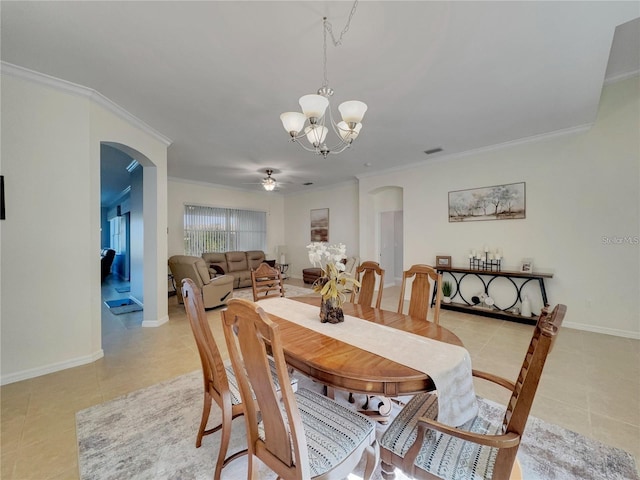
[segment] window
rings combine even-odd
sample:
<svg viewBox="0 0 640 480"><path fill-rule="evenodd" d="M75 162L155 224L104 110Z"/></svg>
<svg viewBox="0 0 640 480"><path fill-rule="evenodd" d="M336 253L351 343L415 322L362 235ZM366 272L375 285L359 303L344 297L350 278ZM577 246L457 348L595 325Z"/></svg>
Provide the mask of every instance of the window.
<svg viewBox="0 0 640 480"><path fill-rule="evenodd" d="M120 254L124 251L126 251L126 225L124 216L117 216L109 220L110 228L110 248L115 249L116 254Z"/></svg>
<svg viewBox="0 0 640 480"><path fill-rule="evenodd" d="M219 252L257 250L266 250L266 213L257 211L211 207L192 205L185 205L184 224L184 249L186 255L200 256L203 252Z"/></svg>

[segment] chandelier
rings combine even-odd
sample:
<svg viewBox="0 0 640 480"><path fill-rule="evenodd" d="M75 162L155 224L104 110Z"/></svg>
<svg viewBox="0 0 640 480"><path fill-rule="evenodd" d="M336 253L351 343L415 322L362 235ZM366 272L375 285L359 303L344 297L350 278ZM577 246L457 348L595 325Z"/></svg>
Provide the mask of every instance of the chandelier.
<svg viewBox="0 0 640 480"><path fill-rule="evenodd" d="M339 154L349 147L358 136L362 127L362 119L367 109L367 105L363 102L355 100L343 102L338 107L342 119L338 124L334 121L329 101L334 92L328 85L327 72L327 31L331 34L334 46L340 45L344 35L348 30L359 0L355 0L347 22L337 41L333 36L332 27L325 16L323 20L323 63L324 81L322 87L314 94L304 95L298 101L303 112L286 112L280 115L284 129L289 133L291 141L296 143L306 150L321 155L325 158L330 154ZM329 131L328 123L337 136L337 143L331 147L327 145L326 138ZM304 137L310 146L308 146L303 142ZM329 112L328 119L326 114L327 108Z"/></svg>

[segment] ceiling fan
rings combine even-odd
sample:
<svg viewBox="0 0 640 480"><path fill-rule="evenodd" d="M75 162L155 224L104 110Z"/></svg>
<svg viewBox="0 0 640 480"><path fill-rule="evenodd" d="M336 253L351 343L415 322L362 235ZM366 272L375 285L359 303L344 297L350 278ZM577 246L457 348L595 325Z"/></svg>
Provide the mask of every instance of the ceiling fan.
<svg viewBox="0 0 640 480"><path fill-rule="evenodd" d="M266 191L270 192L275 190L279 190L288 182L277 181L275 177L271 176L275 173L281 173L281 171L271 168L267 168L259 171L266 173L267 176L263 178L258 182L250 182L246 185L261 185L264 189Z"/></svg>
<svg viewBox="0 0 640 480"><path fill-rule="evenodd" d="M263 188L267 191L273 191L275 188L277 184L276 180L273 176L272 178L273 170L271 169L266 169L266 171L267 177L263 178L262 183Z"/></svg>

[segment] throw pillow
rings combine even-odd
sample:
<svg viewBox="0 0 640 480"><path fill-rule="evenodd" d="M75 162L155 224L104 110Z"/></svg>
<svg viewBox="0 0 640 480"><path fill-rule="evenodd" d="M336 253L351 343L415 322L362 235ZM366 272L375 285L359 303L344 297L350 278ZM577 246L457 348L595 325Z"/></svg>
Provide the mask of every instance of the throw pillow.
<svg viewBox="0 0 640 480"><path fill-rule="evenodd" d="M224 275L225 273L223 269L219 266L213 264L209 267L216 271L216 275Z"/></svg>

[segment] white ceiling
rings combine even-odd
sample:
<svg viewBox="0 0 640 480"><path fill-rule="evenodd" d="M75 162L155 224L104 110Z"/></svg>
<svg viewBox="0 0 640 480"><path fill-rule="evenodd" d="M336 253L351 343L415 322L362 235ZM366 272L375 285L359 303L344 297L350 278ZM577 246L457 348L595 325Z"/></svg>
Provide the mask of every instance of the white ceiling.
<svg viewBox="0 0 640 480"><path fill-rule="evenodd" d="M539 135L594 123L604 80L640 71L640 3L635 1L505 2L361 1L341 47L328 49L328 82L334 90L333 112L343 100L358 99L369 105L360 136L348 151L325 160L289 143L278 116L284 111L299 110L297 100L302 94L313 93L322 85L322 16L327 16L337 35L343 29L352 5L348 1L136 2L1 2L1 60L95 89L174 141L168 152L168 176L256 190L266 168L273 168L288 193L344 181L360 176ZM423 151L440 146L444 152L427 157ZM610 58L616 26L627 23L618 30Z"/></svg>

